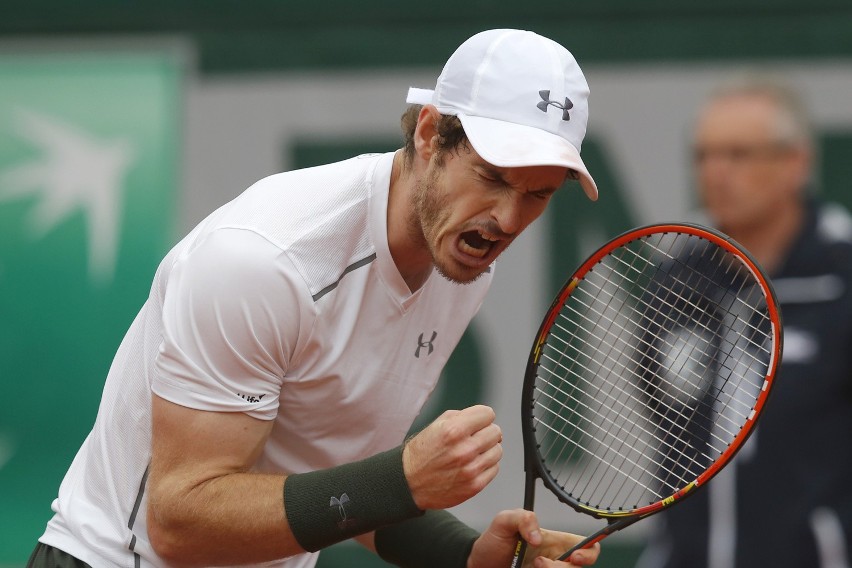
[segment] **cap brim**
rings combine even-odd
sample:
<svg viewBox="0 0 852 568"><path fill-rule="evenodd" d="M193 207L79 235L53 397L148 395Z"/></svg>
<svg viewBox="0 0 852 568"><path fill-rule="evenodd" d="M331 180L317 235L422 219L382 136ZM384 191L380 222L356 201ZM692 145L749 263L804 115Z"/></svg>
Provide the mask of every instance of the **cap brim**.
<svg viewBox="0 0 852 568"><path fill-rule="evenodd" d="M597 186L580 157L579 150L562 137L538 128L487 118L466 115L459 113L459 117L469 140L474 149L484 160L498 167L518 167L551 165L567 167L579 173L579 181L587 197L594 201L598 198Z"/></svg>

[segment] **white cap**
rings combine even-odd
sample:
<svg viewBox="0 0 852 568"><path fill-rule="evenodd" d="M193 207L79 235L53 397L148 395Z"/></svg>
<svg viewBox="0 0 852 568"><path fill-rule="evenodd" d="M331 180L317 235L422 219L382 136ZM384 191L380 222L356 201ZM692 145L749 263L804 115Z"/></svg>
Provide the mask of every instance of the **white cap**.
<svg viewBox="0 0 852 568"><path fill-rule="evenodd" d="M445 65L434 90L410 88L406 102L414 104L433 104L441 114L458 116L473 148L484 160L498 167L514 167L547 165L563 166L578 171L585 194L594 201L598 196L597 187L580 157L580 147L587 128L589 87L581 70L571 53L554 41L529 31L499 29L481 32L468 39L454 52Z"/></svg>

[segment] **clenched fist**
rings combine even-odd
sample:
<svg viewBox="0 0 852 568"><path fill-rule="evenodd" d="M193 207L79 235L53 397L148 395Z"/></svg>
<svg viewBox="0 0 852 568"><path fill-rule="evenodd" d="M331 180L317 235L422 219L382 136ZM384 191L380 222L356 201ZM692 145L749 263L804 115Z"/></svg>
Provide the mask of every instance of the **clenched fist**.
<svg viewBox="0 0 852 568"><path fill-rule="evenodd" d="M476 495L497 476L499 462L503 454L501 428L494 423L495 413L490 407L478 405L461 410L446 411L422 431L408 441L403 452L403 465L405 474L415 502L420 509L441 509L453 507Z"/></svg>

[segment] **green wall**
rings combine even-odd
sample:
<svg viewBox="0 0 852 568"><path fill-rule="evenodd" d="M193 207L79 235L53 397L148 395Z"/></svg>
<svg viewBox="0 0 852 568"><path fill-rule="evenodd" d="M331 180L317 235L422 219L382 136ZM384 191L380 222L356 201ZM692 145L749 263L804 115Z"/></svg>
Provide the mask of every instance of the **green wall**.
<svg viewBox="0 0 852 568"><path fill-rule="evenodd" d="M626 65L655 62L824 60L852 57L852 3L847 0L719 0L715 2L684 2L680 0L615 0L502 2L434 0L420 4L395 0L350 1L196 0L192 1L0 0L0 54L104 38L138 39L141 46L185 44L194 52L200 78L233 77L246 73L322 69L379 69L441 65L458 43L476 31L497 26L531 29L565 43L585 66L599 64ZM95 305L95 317L75 327L76 342L52 336L66 332L66 324L43 326L37 334L60 347L38 352L36 339L25 353L13 343L25 335L11 317L26 307L7 294L0 303L0 384L7 393L0 424L28 424L35 441L28 443L27 459L42 460L38 471L0 466L0 566L21 564L50 511L39 494L39 509L31 509L32 492L55 494L56 485L93 419L97 400L93 400L120 337L141 303L157 262L173 238L167 226L179 197L169 192L157 207L166 212L148 232L156 232L156 238L129 242L153 243L157 250L136 251L142 262L124 260L117 273L122 280L105 293L109 302ZM610 189L594 208L578 195L560 195L552 207L562 221L549 236L563 254L551 258L550 292L554 294L565 274L581 260L576 244L583 227L593 223L609 236L634 225L637 217L624 198L623 180L619 180L604 148L591 137L584 146L584 157L600 185ZM483 389L477 333L472 327L446 372L466 376L465 389L441 392L426 414L430 417L444 406L459 406L477 400ZM852 135L846 132L823 133L821 177L830 196L852 206L852 192L848 187ZM65 400L79 411L72 421L64 417L51 426L18 402L51 387L17 371L28 368L23 358L42 360L34 368L58 380L63 395L39 412L65 412L59 402ZM365 151L392 148L396 141L360 140L333 145L301 144L280 150L301 166ZM365 568L383 565L352 545L337 546L322 557L320 568ZM598 567L611 568L631 566L637 548L609 543ZM0 230L22 220L27 202L0 206ZM163 131L163 161L180 153L167 142L178 139L177 122ZM7 266L22 249L0 241L0 263ZM179 91L180 80L170 62L165 81L169 98ZM164 187L172 182L181 164L166 163ZM72 388L82 372L92 376L88 389ZM57 277L56 272L43 273L37 292ZM31 492L14 489L28 479L36 480ZM67 295L50 299L61 306L75 301ZM72 447L58 442L57 431L74 440ZM64 229L82 231L80 217ZM40 448L49 451L51 458L35 457ZM64 274L58 277L71 286L75 281ZM0 76L0 94L9 89ZM67 246L58 232L52 237ZM83 358L77 342L88 350Z"/></svg>
<svg viewBox="0 0 852 568"><path fill-rule="evenodd" d="M199 65L204 74L316 67L330 68L403 66L440 64L463 38L488 27L529 28L567 44L583 63L676 60L799 57L818 58L852 54L852 4L846 0L717 0L713 2L685 2L681 0L584 0L484 1L432 0L428 2L407 2L396 0L328 0L322 3L311 0L202 0L129 2L125 0L84 0L76 3L63 0L4 0L0 5L0 38L23 39L34 36L171 36L187 39L198 48Z"/></svg>

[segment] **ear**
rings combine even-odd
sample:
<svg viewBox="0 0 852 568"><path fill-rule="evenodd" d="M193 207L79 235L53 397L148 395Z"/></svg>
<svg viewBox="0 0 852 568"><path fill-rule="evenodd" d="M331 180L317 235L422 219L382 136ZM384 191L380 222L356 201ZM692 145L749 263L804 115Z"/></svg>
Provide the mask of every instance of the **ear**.
<svg viewBox="0 0 852 568"><path fill-rule="evenodd" d="M423 106L418 116L418 120L414 135L414 144L417 155L422 159L428 162L436 150L437 146L437 123L441 115L435 106L428 104Z"/></svg>
<svg viewBox="0 0 852 568"><path fill-rule="evenodd" d="M792 184L797 188L797 192L811 181L810 176L812 175L813 155L812 150L808 147L803 146L794 150L790 157L789 168L785 174Z"/></svg>

